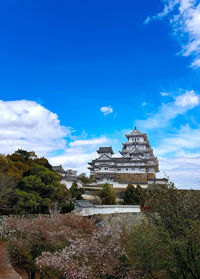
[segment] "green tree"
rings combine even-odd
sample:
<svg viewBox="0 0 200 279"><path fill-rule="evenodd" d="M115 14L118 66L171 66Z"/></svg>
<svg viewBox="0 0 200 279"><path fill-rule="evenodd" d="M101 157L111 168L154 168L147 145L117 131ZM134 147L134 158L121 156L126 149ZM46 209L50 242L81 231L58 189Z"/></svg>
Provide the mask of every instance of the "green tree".
<svg viewBox="0 0 200 279"><path fill-rule="evenodd" d="M106 182L103 186L103 189L100 191L99 196L101 198L102 202L102 204L109 205L116 204L116 200L115 193L114 189L107 183Z"/></svg>
<svg viewBox="0 0 200 279"><path fill-rule="evenodd" d="M37 154L36 156L35 152L32 151L30 152L27 151L22 149L18 149L14 154L19 155L22 159L23 157L23 159L25 163L28 162L29 159L33 159L37 158Z"/></svg>
<svg viewBox="0 0 200 279"><path fill-rule="evenodd" d="M71 197L77 199L77 200L81 200L82 198L82 194L84 193L84 189L77 186L79 185L75 182L74 181L71 187L70 186Z"/></svg>
<svg viewBox="0 0 200 279"><path fill-rule="evenodd" d="M87 177L85 173L83 173L79 175L78 178L81 182L82 181L83 184L91 183L91 179L88 177Z"/></svg>
<svg viewBox="0 0 200 279"><path fill-rule="evenodd" d="M43 158L38 158L34 152L28 152L24 150L19 150L14 153L10 155L4 156L0 156L0 172L12 177L16 180L16 186L13 197L13 213L48 213L50 209L54 211L55 210L61 210L65 203L67 204L71 196L70 191L66 187L66 186L60 183L61 178L52 168L47 159Z"/></svg>
<svg viewBox="0 0 200 279"><path fill-rule="evenodd" d="M0 174L0 214L6 214L11 212L11 201L13 197L14 193L14 189L16 185L16 182L14 178L1 173Z"/></svg>
<svg viewBox="0 0 200 279"><path fill-rule="evenodd" d="M157 275L159 270L164 274L164 278L189 279L195 279L200 278L200 207L199 205L200 195L199 191L189 191L177 190L173 185L169 185L169 187L164 187L148 190L147 197L150 210L146 212L146 215L148 222L146 226L142 228L133 229L127 244L128 258L134 267L133 261L137 262L137 268L142 270L143 268L145 278L163 278Z"/></svg>
<svg viewBox="0 0 200 279"><path fill-rule="evenodd" d="M124 204L134 205L138 205L138 204L142 206L144 205L144 191L139 184L137 187L135 187L131 184L128 184L128 185L124 192Z"/></svg>

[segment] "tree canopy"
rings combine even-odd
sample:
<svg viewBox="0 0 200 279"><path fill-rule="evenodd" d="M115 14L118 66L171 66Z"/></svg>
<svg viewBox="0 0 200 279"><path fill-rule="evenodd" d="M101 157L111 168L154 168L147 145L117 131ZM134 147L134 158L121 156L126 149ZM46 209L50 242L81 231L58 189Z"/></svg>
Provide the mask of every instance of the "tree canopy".
<svg viewBox="0 0 200 279"><path fill-rule="evenodd" d="M14 214L31 213L48 213L50 209L55 210L60 210L63 205L70 197L70 192L64 185L60 183L61 177L54 171L46 158L38 158L34 152L30 152L20 149L14 153L6 156L0 155L0 193L7 188L5 181L5 175L12 183L13 188L9 191L11 198L9 198L10 206Z"/></svg>
<svg viewBox="0 0 200 279"><path fill-rule="evenodd" d="M103 189L100 191L99 196L101 198L102 202L102 204L109 205L116 204L115 190L107 183L106 182L103 186Z"/></svg>
<svg viewBox="0 0 200 279"><path fill-rule="evenodd" d="M133 186L132 184L128 184L128 185L124 192L124 203L130 205L139 205L143 206L144 204L144 191L139 184L137 187Z"/></svg>
<svg viewBox="0 0 200 279"><path fill-rule="evenodd" d="M72 187L71 185L70 190L72 198L79 200L83 199L82 198L82 194L84 193L84 189L77 186L79 185L75 182L73 182Z"/></svg>
<svg viewBox="0 0 200 279"><path fill-rule="evenodd" d="M200 278L200 207L199 205L200 195L199 191L187 190L177 190L173 185L169 185L169 187L157 188L148 190L147 196L149 209L146 213L146 222L145 222L139 226L133 228L126 246L127 253L129 261L134 269L142 270L143 274L143 278L166 278L189 279Z"/></svg>

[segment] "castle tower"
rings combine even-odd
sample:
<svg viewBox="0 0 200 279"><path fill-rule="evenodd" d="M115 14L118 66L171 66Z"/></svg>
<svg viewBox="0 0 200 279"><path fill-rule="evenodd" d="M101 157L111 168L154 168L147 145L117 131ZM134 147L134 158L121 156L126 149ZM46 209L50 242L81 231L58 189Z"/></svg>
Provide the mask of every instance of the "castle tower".
<svg viewBox="0 0 200 279"><path fill-rule="evenodd" d="M124 143L121 152L120 150L121 157L113 157L113 152L112 147L100 147L98 151L99 157L88 164L91 166L89 167L92 180L93 180L93 184L100 185L106 182L112 184L114 188L126 188L129 183L136 185L139 184L143 187L146 188L149 184L156 183L156 173L159 172L158 164L158 160L154 155L146 134L139 131L135 128L130 134L126 135L128 141Z"/></svg>
<svg viewBox="0 0 200 279"><path fill-rule="evenodd" d="M153 150L152 150L150 145L146 134L139 131L138 131L135 126L135 130L130 133L130 134L126 135L128 142L123 143L123 147L121 152L120 153L124 159L129 158L131 168L134 167L140 172L154 173L159 172L158 165L158 161L156 157L154 157Z"/></svg>

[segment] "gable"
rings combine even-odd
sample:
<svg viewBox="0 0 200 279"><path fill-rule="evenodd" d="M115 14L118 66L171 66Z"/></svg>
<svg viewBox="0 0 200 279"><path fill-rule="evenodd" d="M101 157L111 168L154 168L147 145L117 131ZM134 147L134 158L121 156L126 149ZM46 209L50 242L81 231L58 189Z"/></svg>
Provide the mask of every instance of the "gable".
<svg viewBox="0 0 200 279"><path fill-rule="evenodd" d="M111 158L105 154L104 154L97 159L99 160L111 160Z"/></svg>

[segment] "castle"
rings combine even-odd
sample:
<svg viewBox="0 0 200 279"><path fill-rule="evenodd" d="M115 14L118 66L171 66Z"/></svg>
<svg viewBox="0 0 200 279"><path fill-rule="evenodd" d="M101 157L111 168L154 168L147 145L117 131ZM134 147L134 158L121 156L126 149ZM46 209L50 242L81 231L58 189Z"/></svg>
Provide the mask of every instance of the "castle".
<svg viewBox="0 0 200 279"><path fill-rule="evenodd" d="M91 166L89 167L92 184L91 182L86 188L88 189L99 189L104 183L108 183L117 189L123 189L127 187L127 184L132 184L136 186L138 183L142 188L146 188L150 185L155 184L166 184L169 180L166 178L158 179L155 174L159 172L158 162L157 158L154 156L153 151L150 145L146 134L139 131L135 127L134 131L127 135L126 134L127 142L123 143L122 151L120 151L121 157L113 157L114 153L112 147L100 147L98 151L99 157L88 164Z"/></svg>

